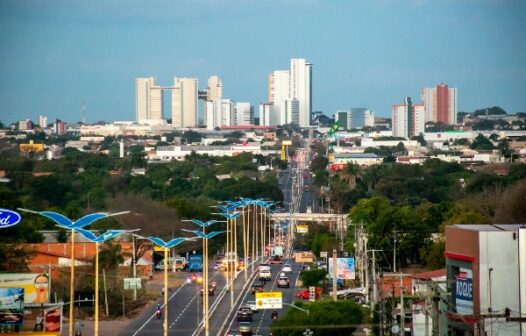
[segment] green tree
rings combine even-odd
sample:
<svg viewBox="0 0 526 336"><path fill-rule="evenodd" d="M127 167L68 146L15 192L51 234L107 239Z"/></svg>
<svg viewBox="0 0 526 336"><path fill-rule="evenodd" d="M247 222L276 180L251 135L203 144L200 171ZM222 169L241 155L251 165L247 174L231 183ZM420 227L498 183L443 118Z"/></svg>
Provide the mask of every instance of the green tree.
<svg viewBox="0 0 526 336"><path fill-rule="evenodd" d="M325 269L313 269L315 270L305 271L301 272L300 277L303 287L317 286L320 282L326 278L327 273Z"/></svg>
<svg viewBox="0 0 526 336"><path fill-rule="evenodd" d="M492 143L485 137L481 134L479 134L473 141L470 147L471 149L480 150L490 150L494 149L494 147Z"/></svg>
<svg viewBox="0 0 526 336"><path fill-rule="evenodd" d="M106 242L100 247L99 256L99 263L100 267L106 270L116 270L118 266L124 262L124 258L121 249L122 251L121 245L110 242Z"/></svg>
<svg viewBox="0 0 526 336"><path fill-rule="evenodd" d="M303 336L304 331L308 328L313 331L313 335L318 336L328 336L351 335L356 329L359 324L363 321L364 315L359 305L349 300L335 302L331 301L321 301L305 304L301 302L296 302L295 305L303 309L308 309L309 314L297 309L288 309L286 314L272 323L271 327L272 335L279 336Z"/></svg>

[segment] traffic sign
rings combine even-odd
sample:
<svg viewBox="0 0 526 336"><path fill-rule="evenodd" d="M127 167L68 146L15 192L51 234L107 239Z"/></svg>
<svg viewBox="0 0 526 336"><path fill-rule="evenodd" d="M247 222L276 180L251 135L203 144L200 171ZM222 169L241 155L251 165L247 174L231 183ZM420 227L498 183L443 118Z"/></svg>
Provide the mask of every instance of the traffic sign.
<svg viewBox="0 0 526 336"><path fill-rule="evenodd" d="M314 286L310 286L309 289L309 300L310 302L314 302L315 300L315 288Z"/></svg>
<svg viewBox="0 0 526 336"><path fill-rule="evenodd" d="M281 309L282 307L282 292L257 292L256 295L256 305L258 309Z"/></svg>

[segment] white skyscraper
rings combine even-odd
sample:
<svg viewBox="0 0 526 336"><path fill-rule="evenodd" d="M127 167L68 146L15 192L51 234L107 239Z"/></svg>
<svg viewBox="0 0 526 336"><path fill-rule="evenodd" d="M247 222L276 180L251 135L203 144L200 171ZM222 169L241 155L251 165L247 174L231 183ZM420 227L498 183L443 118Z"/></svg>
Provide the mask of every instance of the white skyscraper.
<svg viewBox="0 0 526 336"><path fill-rule="evenodd" d="M136 78L136 121L140 123L149 121L150 120L163 120L163 114L162 88L155 85L155 80L152 76L148 78Z"/></svg>
<svg viewBox="0 0 526 336"><path fill-rule="evenodd" d="M273 104L269 103L263 103L259 105L259 114L260 122L259 120L260 125L267 126L274 126L278 125L278 118L275 112L275 107Z"/></svg>
<svg viewBox="0 0 526 336"><path fill-rule="evenodd" d="M204 121L205 125L208 125L208 117L209 113L208 106L214 106L207 103L212 102L216 99L222 99L222 82L219 77L214 75L209 77L207 84L206 91L206 101L204 105ZM213 111L210 112L213 113Z"/></svg>
<svg viewBox="0 0 526 336"><path fill-rule="evenodd" d="M312 71L312 64L306 63L305 59L291 59L290 78L290 99L297 99L299 104L299 127L305 127L310 126L312 105L311 106L312 90L312 85L311 81Z"/></svg>
<svg viewBox="0 0 526 336"><path fill-rule="evenodd" d="M206 102L207 124L207 130L213 130L217 127L228 126L234 125L234 103L231 99L226 99L216 98L215 100Z"/></svg>
<svg viewBox="0 0 526 336"><path fill-rule="evenodd" d="M253 125L254 123L254 115L252 106L247 102L236 102L235 105L235 122L234 120L235 125Z"/></svg>
<svg viewBox="0 0 526 336"><path fill-rule="evenodd" d="M41 129L45 129L47 126L47 117L42 115L39 115L38 122L39 125Z"/></svg>
<svg viewBox="0 0 526 336"><path fill-rule="evenodd" d="M305 59L291 59L290 70L281 70L273 71L268 77L268 101L274 105L274 109L280 125L294 123L302 127L310 126L312 105L312 85L311 81L312 73L312 64L306 63Z"/></svg>
<svg viewBox="0 0 526 336"><path fill-rule="evenodd" d="M198 80L195 78L174 78L174 86L172 89L172 123L173 127L196 127L198 122L197 118L198 96Z"/></svg>
<svg viewBox="0 0 526 336"><path fill-rule="evenodd" d="M404 103L405 104L397 104L392 106L392 128L393 136L398 137L403 137L409 139L410 137L418 135L424 132L425 128L425 106L422 104L413 104L410 97L406 97Z"/></svg>

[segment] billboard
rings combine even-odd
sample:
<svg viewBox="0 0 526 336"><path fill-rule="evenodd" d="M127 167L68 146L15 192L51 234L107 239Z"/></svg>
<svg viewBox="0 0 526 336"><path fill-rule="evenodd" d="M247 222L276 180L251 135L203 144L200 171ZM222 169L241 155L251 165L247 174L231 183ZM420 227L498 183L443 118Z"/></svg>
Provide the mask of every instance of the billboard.
<svg viewBox="0 0 526 336"><path fill-rule="evenodd" d="M63 313L62 312L63 306L55 306L57 307L50 308L45 310L44 313L45 317L44 318L45 331L48 332L61 332L62 321L62 317Z"/></svg>
<svg viewBox="0 0 526 336"><path fill-rule="evenodd" d="M256 306L260 309L282 309L282 292L256 292Z"/></svg>
<svg viewBox="0 0 526 336"><path fill-rule="evenodd" d="M35 303L40 304L49 302L49 277L48 273L7 273L5 274L0 274L0 288L23 288L24 292L24 304L31 304Z"/></svg>
<svg viewBox="0 0 526 336"><path fill-rule="evenodd" d="M24 308L24 288L0 288L0 325L19 325L23 324Z"/></svg>
<svg viewBox="0 0 526 336"><path fill-rule="evenodd" d="M458 314L467 315L473 315L473 281L472 270L465 268L460 268L457 276L456 277L456 286L455 295L456 309Z"/></svg>
<svg viewBox="0 0 526 336"><path fill-rule="evenodd" d="M296 225L296 229L297 233L308 233L308 225Z"/></svg>
<svg viewBox="0 0 526 336"><path fill-rule="evenodd" d="M337 261L337 279L341 279L354 280L355 278L355 263L354 258L337 258L336 263ZM329 258L328 264L329 268L329 274L332 279L333 272L333 263L332 258Z"/></svg>

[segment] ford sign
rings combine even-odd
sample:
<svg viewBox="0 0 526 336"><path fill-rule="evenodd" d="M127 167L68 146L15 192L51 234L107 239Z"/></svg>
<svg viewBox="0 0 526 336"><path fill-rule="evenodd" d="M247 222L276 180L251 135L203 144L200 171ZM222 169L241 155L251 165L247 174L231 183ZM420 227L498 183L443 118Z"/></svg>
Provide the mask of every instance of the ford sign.
<svg viewBox="0 0 526 336"><path fill-rule="evenodd" d="M0 209L0 229L16 225L17 224L21 221L21 215L18 213L14 211L6 209Z"/></svg>

